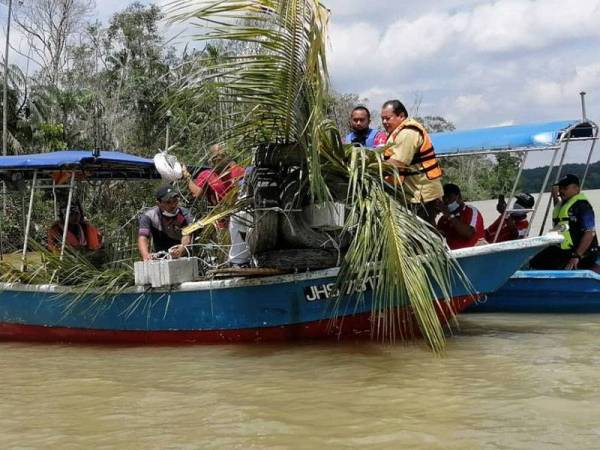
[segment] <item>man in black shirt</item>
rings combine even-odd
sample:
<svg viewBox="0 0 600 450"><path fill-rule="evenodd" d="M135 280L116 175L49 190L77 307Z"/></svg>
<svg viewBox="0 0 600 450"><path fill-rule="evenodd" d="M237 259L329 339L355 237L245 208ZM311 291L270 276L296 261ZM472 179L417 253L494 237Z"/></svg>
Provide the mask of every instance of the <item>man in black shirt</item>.
<svg viewBox="0 0 600 450"><path fill-rule="evenodd" d="M188 210L178 206L179 194L171 185L160 186L156 193L157 205L145 211L139 218L138 249L143 260L151 260L150 239L155 252L162 251L169 251L172 257L179 258L185 253L185 247L191 243L191 235L182 237L181 229L194 222Z"/></svg>

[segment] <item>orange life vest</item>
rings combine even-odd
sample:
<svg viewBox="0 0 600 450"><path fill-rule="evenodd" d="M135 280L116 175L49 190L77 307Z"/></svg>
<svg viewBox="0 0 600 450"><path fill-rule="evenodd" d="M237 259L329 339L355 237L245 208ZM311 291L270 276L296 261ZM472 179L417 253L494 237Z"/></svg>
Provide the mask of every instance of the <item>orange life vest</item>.
<svg viewBox="0 0 600 450"><path fill-rule="evenodd" d="M102 246L102 237L98 229L92 225L85 223L81 225L83 231L85 240L77 237L70 229L67 233L66 241L67 245L73 248L80 248L84 247L90 250L99 250ZM48 246L51 251L59 250L61 248L56 246L56 243L61 244L63 229L62 224L56 223L49 231L48 242Z"/></svg>
<svg viewBox="0 0 600 450"><path fill-rule="evenodd" d="M409 166L421 164L422 169L410 167L400 171L401 176L406 176L415 175L421 173L425 174L429 180L435 180L441 178L443 174L442 169L439 164L429 135L425 129L420 123L413 119L406 119L389 135L388 142L393 142L400 132L405 129L413 129L419 132L422 137L423 142L418 152L414 156ZM392 149L388 147L384 152L384 157L387 159L394 155Z"/></svg>

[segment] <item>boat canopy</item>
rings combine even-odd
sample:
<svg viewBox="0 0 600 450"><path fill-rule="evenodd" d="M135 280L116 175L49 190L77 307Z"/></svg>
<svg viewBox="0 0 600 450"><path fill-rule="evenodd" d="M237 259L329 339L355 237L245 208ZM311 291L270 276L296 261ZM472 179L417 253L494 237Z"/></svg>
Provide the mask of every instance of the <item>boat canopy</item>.
<svg viewBox="0 0 600 450"><path fill-rule="evenodd" d="M25 178L31 178L33 171L38 171L38 177L45 178L56 177L56 173L72 171L81 172L84 179L148 179L161 178L155 168L153 160L117 151L102 151L97 153L87 150L68 150L45 153L28 154L0 157L0 175L17 172L21 172Z"/></svg>
<svg viewBox="0 0 600 450"><path fill-rule="evenodd" d="M595 124L589 121L573 120L565 120L552 122L509 126L503 126L452 132L433 133L430 135L435 149L436 154L448 156L482 152L493 152L523 150L537 150L554 149L566 138L594 138Z"/></svg>

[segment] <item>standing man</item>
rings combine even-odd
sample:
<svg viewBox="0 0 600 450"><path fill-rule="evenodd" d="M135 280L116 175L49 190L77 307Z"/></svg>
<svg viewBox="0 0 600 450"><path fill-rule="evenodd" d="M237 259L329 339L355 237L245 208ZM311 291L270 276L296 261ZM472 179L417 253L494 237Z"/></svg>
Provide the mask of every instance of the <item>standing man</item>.
<svg viewBox="0 0 600 450"><path fill-rule="evenodd" d="M210 162L213 168L201 170L194 180L190 174L184 166L183 177L186 180L188 188L194 198L205 197L212 206L216 206L236 184L239 181L243 178L245 172L244 168L236 164L228 158L223 147L219 144L214 144L209 148ZM225 228L224 224L221 228Z"/></svg>
<svg viewBox="0 0 600 450"><path fill-rule="evenodd" d="M465 204L462 198L460 189L456 184L449 183L444 185L443 190L444 194L443 199L444 204L441 209L442 215L437 224L438 231L444 236L450 249L455 249L471 247L475 246L484 235L484 229L483 218L481 214L475 207Z"/></svg>
<svg viewBox="0 0 600 450"><path fill-rule="evenodd" d="M171 256L177 258L183 256L186 246L191 243L192 235L182 236L181 229L194 222L188 210L178 206L179 194L171 185L164 185L159 188L156 193L157 205L147 210L139 216L138 249L143 261L152 259L150 242L155 252L162 251L170 251Z"/></svg>
<svg viewBox="0 0 600 450"><path fill-rule="evenodd" d="M352 131L344 137L344 144L358 144L364 147L373 148L385 145L387 138L386 133L370 128L371 117L370 112L365 106L359 105L352 110L350 118L350 127Z"/></svg>
<svg viewBox="0 0 600 450"><path fill-rule="evenodd" d="M393 182L403 185L407 192L407 199L412 205L418 216L435 226L435 218L441 206L444 192L441 184L442 170L436 158L434 149L428 134L424 127L417 121L408 117L408 113L404 105L398 100L389 100L382 105L381 116L383 125L388 134L387 145L384 155L388 163L394 166L399 170L400 174Z"/></svg>
<svg viewBox="0 0 600 450"><path fill-rule="evenodd" d="M228 158L223 147L216 143L209 149L212 168L202 170L194 180L185 167L182 174L191 193L194 198L205 196L211 206L216 206L237 184L242 183L246 170ZM230 218L217 221L216 226L221 229L228 228L231 241L231 246L229 252L228 261L232 266L245 267L249 265L251 255L245 240L248 224L243 212L238 212Z"/></svg>
<svg viewBox="0 0 600 450"><path fill-rule="evenodd" d="M531 260L530 267L534 269L549 270L556 269L561 270L592 269L597 270L596 260L598 255L598 243L595 228L595 216L591 205L584 194L580 192L580 182L578 177L572 174L567 174L553 186L552 196L556 203L553 212L553 222L555 226L562 225L568 228L562 232L564 239L560 246L554 246L548 247Z"/></svg>

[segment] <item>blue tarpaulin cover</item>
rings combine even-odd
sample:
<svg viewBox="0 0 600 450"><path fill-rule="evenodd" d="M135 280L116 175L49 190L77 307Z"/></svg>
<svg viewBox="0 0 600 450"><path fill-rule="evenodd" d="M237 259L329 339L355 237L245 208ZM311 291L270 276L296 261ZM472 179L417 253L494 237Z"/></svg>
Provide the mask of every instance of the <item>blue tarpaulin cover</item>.
<svg viewBox="0 0 600 450"><path fill-rule="evenodd" d="M95 158L92 151L71 150L67 151L59 151L47 153L28 154L0 157L0 170L11 169L62 169L67 168L71 169L79 167L92 165L109 167L114 166L138 166L141 168L150 168L154 166L153 160L115 151L101 151L99 157Z"/></svg>
<svg viewBox="0 0 600 450"><path fill-rule="evenodd" d="M581 132L578 137L590 137L592 132L590 125L577 120L565 120L552 122L523 125L505 126L452 132L432 133L431 138L437 155L439 155L501 150L520 148L546 147L555 146L558 142L564 130L574 125L580 124Z"/></svg>
<svg viewBox="0 0 600 450"><path fill-rule="evenodd" d="M28 154L0 157L0 172L20 171L26 174L30 174L35 170L42 171L39 176L58 171L81 170L86 172L86 178L158 178L159 176L155 169L153 160L117 151L100 151L96 158L91 150L68 150L45 153Z"/></svg>

